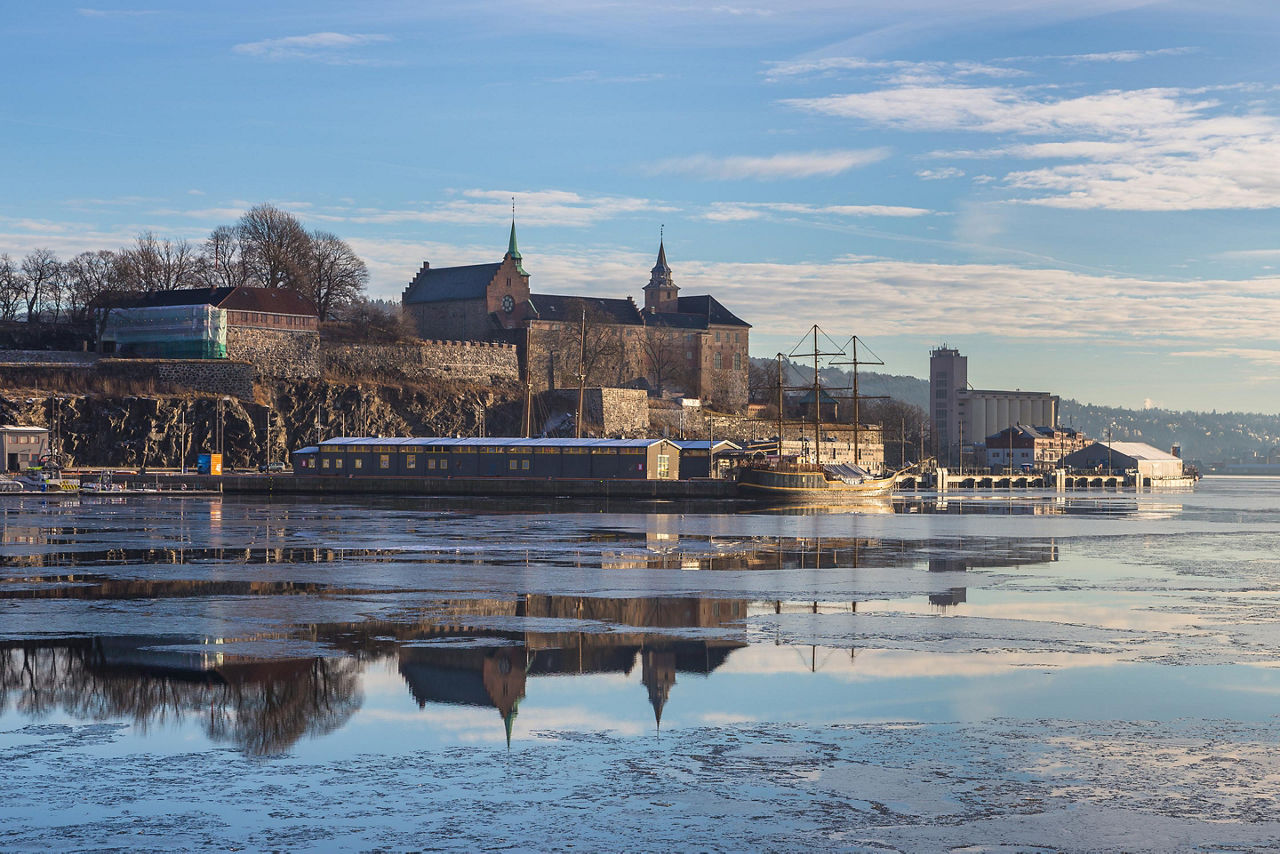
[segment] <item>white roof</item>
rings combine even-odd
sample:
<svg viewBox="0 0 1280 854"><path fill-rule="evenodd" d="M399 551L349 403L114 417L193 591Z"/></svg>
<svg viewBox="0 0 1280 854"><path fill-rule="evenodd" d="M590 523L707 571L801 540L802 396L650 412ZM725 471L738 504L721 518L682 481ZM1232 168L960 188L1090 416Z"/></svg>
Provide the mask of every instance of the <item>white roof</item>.
<svg viewBox="0 0 1280 854"><path fill-rule="evenodd" d="M499 437L482 438L470 437L460 438L448 437L338 437L322 441L320 446L371 445L401 445L416 446L429 445L450 446L539 447L648 447L663 443L672 444L669 440L659 439L521 438Z"/></svg>
<svg viewBox="0 0 1280 854"><path fill-rule="evenodd" d="M1110 448L1114 451L1137 460L1155 461L1160 460L1175 460L1179 459L1171 454L1160 450L1148 444L1136 442L1110 442ZM1105 442L1099 442L1100 445L1106 446Z"/></svg>

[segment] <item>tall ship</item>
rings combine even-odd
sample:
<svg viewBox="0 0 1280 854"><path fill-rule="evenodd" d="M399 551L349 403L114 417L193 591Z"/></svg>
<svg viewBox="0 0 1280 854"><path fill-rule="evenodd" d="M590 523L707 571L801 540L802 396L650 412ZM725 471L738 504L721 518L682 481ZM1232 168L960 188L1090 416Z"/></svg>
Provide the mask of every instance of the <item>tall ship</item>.
<svg viewBox="0 0 1280 854"><path fill-rule="evenodd" d="M777 385L778 439L776 454L741 468L738 473L738 489L743 496L793 503L847 504L879 499L889 495L906 475L904 470L877 477L855 463L822 463L822 445L821 402L826 395L820 383L820 360L824 357L845 357L849 355L843 348L825 352L820 347L821 330L816 325L811 329L812 351L805 354L813 359L812 399L814 416L813 425L812 460L806 454L784 455L784 411L782 355L778 355ZM852 367L853 438L854 460L858 460L860 424L859 401L868 397L859 393L857 371L860 364L884 364L880 361L861 361L858 357L859 338L850 338L851 360L830 363Z"/></svg>

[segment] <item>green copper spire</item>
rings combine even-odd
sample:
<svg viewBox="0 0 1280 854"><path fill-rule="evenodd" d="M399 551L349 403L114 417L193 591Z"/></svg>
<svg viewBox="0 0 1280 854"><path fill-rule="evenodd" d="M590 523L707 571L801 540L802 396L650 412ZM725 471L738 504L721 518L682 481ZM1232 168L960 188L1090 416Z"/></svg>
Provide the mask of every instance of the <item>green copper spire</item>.
<svg viewBox="0 0 1280 854"><path fill-rule="evenodd" d="M515 262L517 270L521 275L527 275L522 266L522 256L518 248L514 216L511 227L507 256L512 258Z"/></svg>

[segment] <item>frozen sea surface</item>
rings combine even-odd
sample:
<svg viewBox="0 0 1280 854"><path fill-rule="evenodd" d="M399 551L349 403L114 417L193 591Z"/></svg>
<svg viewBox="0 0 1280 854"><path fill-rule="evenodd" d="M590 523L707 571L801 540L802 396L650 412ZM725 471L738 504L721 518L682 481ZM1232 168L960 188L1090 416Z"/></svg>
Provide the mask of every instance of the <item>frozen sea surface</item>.
<svg viewBox="0 0 1280 854"><path fill-rule="evenodd" d="M682 504L417 500L86 499L77 505L8 500L0 515L0 850L423 850L1246 851L1280 847L1280 480L1209 478L1190 494L982 495L901 501L879 513L792 511Z"/></svg>

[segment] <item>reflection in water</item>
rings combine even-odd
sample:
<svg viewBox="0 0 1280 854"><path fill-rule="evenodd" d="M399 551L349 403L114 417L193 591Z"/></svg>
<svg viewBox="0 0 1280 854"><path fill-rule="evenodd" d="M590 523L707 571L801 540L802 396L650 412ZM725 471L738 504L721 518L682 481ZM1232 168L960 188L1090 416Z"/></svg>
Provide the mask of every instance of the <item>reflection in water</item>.
<svg viewBox="0 0 1280 854"><path fill-rule="evenodd" d="M142 728L198 714L211 740L230 743L251 754L275 754L287 749L303 736L328 733L343 725L362 704L357 661L347 658L320 658L259 660L164 648L175 639L121 636L0 644L0 712L12 704L18 712L37 718L59 710L78 718L97 720L126 717Z"/></svg>

